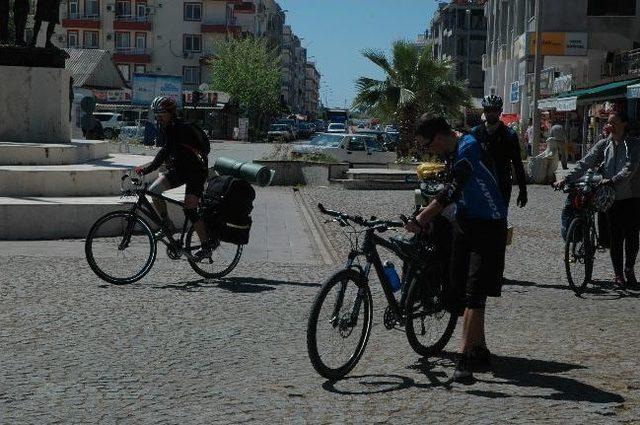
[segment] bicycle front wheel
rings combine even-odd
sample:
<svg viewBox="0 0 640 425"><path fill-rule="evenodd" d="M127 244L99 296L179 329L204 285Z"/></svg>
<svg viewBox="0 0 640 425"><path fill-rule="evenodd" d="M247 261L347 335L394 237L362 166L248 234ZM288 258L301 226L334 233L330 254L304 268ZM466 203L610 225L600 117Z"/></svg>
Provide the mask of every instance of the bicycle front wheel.
<svg viewBox="0 0 640 425"><path fill-rule="evenodd" d="M570 224L565 243L565 266L568 283L572 290L578 295L582 293L592 278L595 250L595 236L593 226L586 227L582 218L576 218Z"/></svg>
<svg viewBox="0 0 640 425"><path fill-rule="evenodd" d="M409 344L416 353L425 357L436 355L441 352L449 341L456 327L458 316L445 310L442 299L443 278L442 273L430 273L423 279L414 279L411 283L405 304L405 309L407 316L405 327L406 334Z"/></svg>
<svg viewBox="0 0 640 425"><path fill-rule="evenodd" d="M205 278L220 278L229 274L238 264L242 255L243 250L243 246L220 241L218 246L212 252L211 257L205 259L200 262L188 261L194 271ZM196 252L202 247L202 243L195 229L195 225L192 224L186 235L185 245L185 249L192 254Z"/></svg>
<svg viewBox="0 0 640 425"><path fill-rule="evenodd" d="M370 335L372 319L372 299L369 287L358 272L351 269L346 269L338 272L329 278L322 286L313 303L307 327L307 345L309 357L314 368L320 375L328 379L334 380L342 378L354 368L362 356Z"/></svg>
<svg viewBox="0 0 640 425"><path fill-rule="evenodd" d="M97 220L88 233L85 243L85 254L89 265L96 275L107 282L114 284L129 284L138 281L148 273L155 261L157 249L155 238L148 224L139 216L129 211L116 211L107 214Z"/></svg>

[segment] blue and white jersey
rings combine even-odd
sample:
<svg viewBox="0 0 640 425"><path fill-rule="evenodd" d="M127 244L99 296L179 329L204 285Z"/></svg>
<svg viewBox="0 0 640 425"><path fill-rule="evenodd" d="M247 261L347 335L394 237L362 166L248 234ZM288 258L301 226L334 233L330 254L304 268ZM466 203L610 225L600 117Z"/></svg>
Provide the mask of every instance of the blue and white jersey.
<svg viewBox="0 0 640 425"><path fill-rule="evenodd" d="M502 220L507 218L507 207L500 191L495 172L482 161L482 146L472 135L466 135L459 139L452 164L452 182L438 198L440 203L447 205L455 201L457 208L457 217L469 219L494 220Z"/></svg>

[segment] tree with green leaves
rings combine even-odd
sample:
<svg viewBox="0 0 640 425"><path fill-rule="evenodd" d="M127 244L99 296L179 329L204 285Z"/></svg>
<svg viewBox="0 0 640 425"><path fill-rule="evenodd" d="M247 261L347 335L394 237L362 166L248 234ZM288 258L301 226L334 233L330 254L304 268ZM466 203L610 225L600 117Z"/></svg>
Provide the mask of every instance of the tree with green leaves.
<svg viewBox="0 0 640 425"><path fill-rule="evenodd" d="M210 86L214 89L228 93L239 105L243 114L249 119L250 130L253 135L265 129L273 115L279 111L280 107L281 73L281 65L279 56L275 50L268 47L265 40L246 37L216 44L214 58L209 61L211 75L210 80Z"/></svg>
<svg viewBox="0 0 640 425"><path fill-rule="evenodd" d="M356 81L357 93L353 106L365 107L379 115L385 121L395 121L401 134L401 140L398 149L398 156L406 156L411 152L414 144L415 123L418 117L424 113L445 116L449 118L459 118L463 107L469 106L471 97L465 81L459 81L455 79L452 62L434 59L431 48L420 48L406 41L397 41L393 43L391 60L387 57L383 51L366 49L361 53L385 73L385 80L379 80L362 76Z"/></svg>

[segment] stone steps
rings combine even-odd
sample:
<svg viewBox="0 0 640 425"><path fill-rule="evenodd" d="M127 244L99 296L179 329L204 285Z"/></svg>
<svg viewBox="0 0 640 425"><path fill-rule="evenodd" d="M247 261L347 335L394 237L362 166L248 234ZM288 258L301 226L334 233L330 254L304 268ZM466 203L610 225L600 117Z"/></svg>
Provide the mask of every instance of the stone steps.
<svg viewBox="0 0 640 425"><path fill-rule="evenodd" d="M121 177L131 171L133 167L150 162L152 158L147 156L127 155L112 155L106 158L81 164L59 165L29 165L25 166L13 165L0 166L0 197L73 197L118 195L120 191Z"/></svg>
<svg viewBox="0 0 640 425"><path fill-rule="evenodd" d="M100 141L74 140L70 143L66 144L13 143L0 142L0 150L2 154L0 157L0 166L10 165L17 166L54 165L63 165L78 164L105 158L108 156L108 142Z"/></svg>

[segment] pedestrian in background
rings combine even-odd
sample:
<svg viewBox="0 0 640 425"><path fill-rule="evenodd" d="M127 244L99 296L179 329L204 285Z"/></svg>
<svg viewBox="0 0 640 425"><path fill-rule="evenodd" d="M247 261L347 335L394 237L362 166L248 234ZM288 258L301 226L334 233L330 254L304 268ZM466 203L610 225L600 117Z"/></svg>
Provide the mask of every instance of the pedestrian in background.
<svg viewBox="0 0 640 425"><path fill-rule="evenodd" d="M553 143L555 143L557 147L559 159L562 165L563 170L568 170L567 159L567 140L566 133L563 126L557 121L550 129L550 135L547 141L547 146L549 146Z"/></svg>

